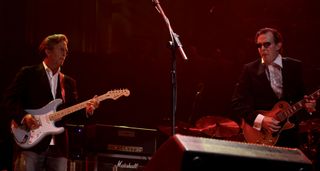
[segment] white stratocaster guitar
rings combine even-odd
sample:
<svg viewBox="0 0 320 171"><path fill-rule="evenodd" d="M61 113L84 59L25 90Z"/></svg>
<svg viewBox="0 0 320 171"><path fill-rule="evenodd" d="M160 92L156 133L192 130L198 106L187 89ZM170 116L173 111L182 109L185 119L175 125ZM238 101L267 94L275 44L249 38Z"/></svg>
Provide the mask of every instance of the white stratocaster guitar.
<svg viewBox="0 0 320 171"><path fill-rule="evenodd" d="M15 141L20 147L27 149L32 147L39 143L45 136L50 135L54 135L62 133L65 129L62 127L57 127L53 124L59 120L63 117L67 115L82 109L85 108L89 100L83 102L64 109L56 112L56 108L62 103L62 99L55 99L43 107L39 109L30 109L25 111L34 116L38 122L40 126L36 129L30 130L26 130L23 126L19 126L16 122L12 120L11 125L11 132L13 133ZM120 89L118 90L111 90L104 94L97 97L98 101L102 101L107 99L111 99L115 100L123 96L129 96L131 92L127 89Z"/></svg>

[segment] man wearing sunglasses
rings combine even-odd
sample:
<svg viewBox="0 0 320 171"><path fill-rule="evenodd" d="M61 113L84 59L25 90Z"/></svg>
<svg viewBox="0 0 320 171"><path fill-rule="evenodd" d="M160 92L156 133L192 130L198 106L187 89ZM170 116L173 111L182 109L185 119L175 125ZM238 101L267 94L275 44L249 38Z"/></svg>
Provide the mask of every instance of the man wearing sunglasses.
<svg viewBox="0 0 320 171"><path fill-rule="evenodd" d="M281 56L283 41L281 34L275 28L262 28L256 33L255 40L260 57L255 61L245 64L239 79L236 85L231 102L234 114L242 117L242 128L246 142L289 147L299 147L298 127L300 118L307 116L315 111L316 101L314 97L306 96L305 93L302 74L302 64L299 60ZM292 110L286 111L295 104ZM303 110L298 110L300 108Z"/></svg>

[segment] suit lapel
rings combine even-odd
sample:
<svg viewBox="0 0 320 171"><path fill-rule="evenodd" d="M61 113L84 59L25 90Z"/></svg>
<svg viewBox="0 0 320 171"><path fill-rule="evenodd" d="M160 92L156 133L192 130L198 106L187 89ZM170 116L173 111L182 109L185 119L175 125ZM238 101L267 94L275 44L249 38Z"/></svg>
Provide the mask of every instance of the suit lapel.
<svg viewBox="0 0 320 171"><path fill-rule="evenodd" d="M275 98L276 97L277 97L272 88L268 77L266 71L266 65L262 64L260 60L259 61L257 69L257 76L259 81L257 82L261 82L263 86L264 88L265 86L265 90L263 91L269 92L266 94L273 94Z"/></svg>
<svg viewBox="0 0 320 171"><path fill-rule="evenodd" d="M258 78L265 84L263 85L268 85L268 87L270 87L272 89L268 78L266 72L266 66L260 62L258 65L257 74Z"/></svg>
<svg viewBox="0 0 320 171"><path fill-rule="evenodd" d="M38 66L38 69L41 74L41 79L40 77L42 87L44 88L47 95L49 98L49 96L52 97L52 101L54 99L52 95L50 85L49 80L44 67L42 63Z"/></svg>
<svg viewBox="0 0 320 171"><path fill-rule="evenodd" d="M288 71L290 70L289 66L290 67L288 64L288 60L287 62L286 58L283 57L282 60L282 66L283 64L282 71L283 87L283 97L286 97L288 92L287 93L287 88L289 83L288 82Z"/></svg>
<svg viewBox="0 0 320 171"><path fill-rule="evenodd" d="M257 74L261 76L265 75L266 77L265 70L265 65L260 63L259 62L258 67Z"/></svg>

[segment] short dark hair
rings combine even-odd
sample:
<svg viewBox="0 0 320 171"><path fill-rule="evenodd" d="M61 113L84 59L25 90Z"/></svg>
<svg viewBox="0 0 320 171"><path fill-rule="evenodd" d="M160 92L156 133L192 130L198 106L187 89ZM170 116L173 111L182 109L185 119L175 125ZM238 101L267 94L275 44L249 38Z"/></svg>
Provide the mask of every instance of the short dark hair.
<svg viewBox="0 0 320 171"><path fill-rule="evenodd" d="M39 53L41 57L45 57L46 56L45 51L47 49L51 50L52 48L53 50L54 45L58 44L63 41L67 43L68 43L68 37L67 39L66 35L62 34L53 34L48 36L43 40L39 46Z"/></svg>
<svg viewBox="0 0 320 171"><path fill-rule="evenodd" d="M283 40L281 33L276 29L272 28L265 27L267 28L263 28L258 31L257 32L255 36L255 41L257 44L257 38L262 34L266 34L264 33L271 32L273 35L274 43L276 43L276 44L284 41Z"/></svg>

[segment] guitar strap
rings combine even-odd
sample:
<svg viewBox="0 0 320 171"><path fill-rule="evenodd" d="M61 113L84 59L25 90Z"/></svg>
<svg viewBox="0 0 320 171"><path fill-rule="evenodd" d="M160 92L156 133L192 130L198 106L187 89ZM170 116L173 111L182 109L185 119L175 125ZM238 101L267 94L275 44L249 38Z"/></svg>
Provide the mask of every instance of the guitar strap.
<svg viewBox="0 0 320 171"><path fill-rule="evenodd" d="M59 77L61 92L61 94L63 102L65 102L65 90L64 83L63 83L65 75L63 73L59 72Z"/></svg>

